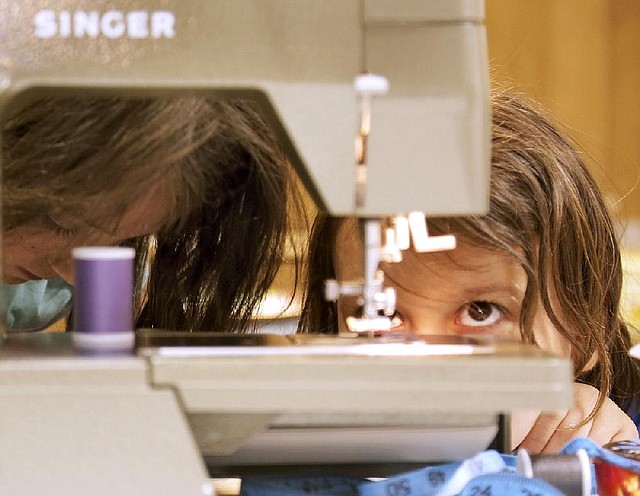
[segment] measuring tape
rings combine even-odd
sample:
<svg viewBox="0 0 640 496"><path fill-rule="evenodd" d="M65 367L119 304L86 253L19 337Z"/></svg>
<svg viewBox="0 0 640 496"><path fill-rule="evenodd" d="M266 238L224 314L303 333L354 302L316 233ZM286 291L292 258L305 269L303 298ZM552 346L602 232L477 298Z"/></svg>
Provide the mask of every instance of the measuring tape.
<svg viewBox="0 0 640 496"><path fill-rule="evenodd" d="M516 473L500 473L498 474L483 474L473 479L459 494L459 496L566 496L566 494L550 484L540 479L532 479Z"/></svg>
<svg viewBox="0 0 640 496"><path fill-rule="evenodd" d="M482 474L497 472L508 469L509 465L513 465L512 456L506 459L495 451L491 450L480 453L460 463L454 463L429 467L394 476L379 482L364 483L359 488L359 496L454 496L460 493L469 481Z"/></svg>
<svg viewBox="0 0 640 496"><path fill-rule="evenodd" d="M324 496L453 496L460 493L469 481L482 474L504 470L514 470L516 457L509 455L500 455L494 451L486 451L460 463L452 463L430 467L397 475L379 482L369 482L365 480L338 476L284 477L251 477L243 478L241 489L241 496L302 496L307 495Z"/></svg>
<svg viewBox="0 0 640 496"><path fill-rule="evenodd" d="M240 496L470 496L582 496L590 494L594 490L592 465L588 464L588 456L604 459L636 471L640 470L640 462L628 460L603 449L588 439L576 439L564 447L560 455L542 456L529 456L525 451L515 455L502 455L492 450L484 451L462 462L432 466L396 475L381 481L375 482L342 476L258 477L243 478Z"/></svg>

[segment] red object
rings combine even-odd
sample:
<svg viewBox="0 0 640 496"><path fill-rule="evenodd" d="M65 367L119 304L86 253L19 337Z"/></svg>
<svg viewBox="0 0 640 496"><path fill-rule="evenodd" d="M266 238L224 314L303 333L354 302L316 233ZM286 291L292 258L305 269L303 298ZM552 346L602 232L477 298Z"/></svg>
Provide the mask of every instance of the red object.
<svg viewBox="0 0 640 496"><path fill-rule="evenodd" d="M599 496L640 496L640 473L620 467L616 465L600 459L594 459L595 473ZM613 443L604 447L617 455L635 460L639 460L640 456L640 446L636 440L618 443Z"/></svg>

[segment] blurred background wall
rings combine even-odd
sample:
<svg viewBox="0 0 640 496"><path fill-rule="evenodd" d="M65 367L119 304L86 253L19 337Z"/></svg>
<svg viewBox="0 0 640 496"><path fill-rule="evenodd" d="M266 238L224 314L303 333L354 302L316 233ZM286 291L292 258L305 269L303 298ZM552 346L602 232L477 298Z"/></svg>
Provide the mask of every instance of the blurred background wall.
<svg viewBox="0 0 640 496"><path fill-rule="evenodd" d="M619 221L624 247L625 282L624 305L626 315L636 327L640 326L640 0L485 0L490 60L494 79L499 84L506 83L531 96L548 108L590 158L587 162L605 194L615 215Z"/></svg>
<svg viewBox="0 0 640 496"><path fill-rule="evenodd" d="M489 53L494 79L499 82L510 82L518 89L532 96L548 108L594 160L590 165L620 218L640 221L640 189L638 185L640 161L640 0L486 0Z"/></svg>

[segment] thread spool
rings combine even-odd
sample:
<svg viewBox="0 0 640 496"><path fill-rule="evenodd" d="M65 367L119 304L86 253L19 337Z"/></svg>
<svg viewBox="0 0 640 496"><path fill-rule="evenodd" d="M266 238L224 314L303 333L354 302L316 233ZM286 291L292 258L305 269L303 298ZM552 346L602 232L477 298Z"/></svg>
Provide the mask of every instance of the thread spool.
<svg viewBox="0 0 640 496"><path fill-rule="evenodd" d="M118 247L80 247L73 250L75 277L74 304L74 325L73 340L75 345L83 349L112 351L119 350L132 350L134 343L133 320L133 264L135 253L134 248Z"/></svg>
<svg viewBox="0 0 640 496"><path fill-rule="evenodd" d="M537 478L548 482L568 496L590 496L592 491L592 482L589 458L585 450L580 449L573 455L539 455L531 456L524 448L517 451L516 464L516 472L530 478Z"/></svg>

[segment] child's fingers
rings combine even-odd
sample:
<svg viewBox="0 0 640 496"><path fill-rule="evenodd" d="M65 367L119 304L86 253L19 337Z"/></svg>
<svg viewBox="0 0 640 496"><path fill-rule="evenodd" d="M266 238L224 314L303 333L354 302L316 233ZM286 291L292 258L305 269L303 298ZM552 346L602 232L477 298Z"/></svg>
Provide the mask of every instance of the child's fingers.
<svg viewBox="0 0 640 496"><path fill-rule="evenodd" d="M624 441L633 439L637 439L639 437L639 432L635 424L630 426L626 426L613 436L609 442Z"/></svg>
<svg viewBox="0 0 640 496"><path fill-rule="evenodd" d="M550 436L545 446L540 452L544 454L554 454L559 452L568 442L577 437L589 437L592 429L593 420L580 425L588 415L580 408L575 408L565 413L564 417L560 421L554 431Z"/></svg>
<svg viewBox="0 0 640 496"><path fill-rule="evenodd" d="M600 411L596 416L594 420L588 437L597 443L603 445L610 442L634 439L638 437L638 431L636 426L632 419L615 404L611 400L607 400Z"/></svg>
<svg viewBox="0 0 640 496"><path fill-rule="evenodd" d="M516 411L511 413L511 418L510 422L511 426L511 450L517 449L522 443L536 421L541 411Z"/></svg>
<svg viewBox="0 0 640 496"><path fill-rule="evenodd" d="M561 448L575 437L587 437L601 445L614 441L638 438L638 431L632 419L611 400L607 398L593 418L581 425L584 420L592 413L598 398L598 391L591 386L576 383L575 388L574 406L570 411L541 413L534 422L523 417L524 421L519 418L519 426L511 431L519 432L531 425L530 429L519 445L533 454L551 454L559 452ZM515 415L512 420L517 420Z"/></svg>
<svg viewBox="0 0 640 496"><path fill-rule="evenodd" d="M546 412L541 414L536 421L531 430L521 445L521 447L525 448L531 453L553 454L559 452L561 448L575 437L589 437L592 427L593 421L589 421L583 425L579 425L587 416L582 408L575 408L571 410L559 412Z"/></svg>
<svg viewBox="0 0 640 496"><path fill-rule="evenodd" d="M540 414L531 428L518 447L525 449L532 454L537 454L544 451L548 443L565 417L568 412L546 412Z"/></svg>

